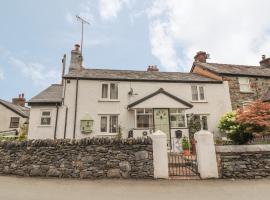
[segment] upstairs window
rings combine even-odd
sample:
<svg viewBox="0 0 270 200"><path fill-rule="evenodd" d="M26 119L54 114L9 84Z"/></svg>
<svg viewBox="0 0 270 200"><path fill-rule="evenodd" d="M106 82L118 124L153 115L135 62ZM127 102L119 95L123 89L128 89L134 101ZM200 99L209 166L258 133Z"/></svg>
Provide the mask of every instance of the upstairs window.
<svg viewBox="0 0 270 200"><path fill-rule="evenodd" d="M107 84L109 83L103 83L102 86L102 92L101 97L102 99L106 99L117 100L118 98L118 85L117 83L113 83Z"/></svg>
<svg viewBox="0 0 270 200"><path fill-rule="evenodd" d="M204 101L205 99L204 87L203 86L193 85L191 87L192 97L192 101Z"/></svg>
<svg viewBox="0 0 270 200"><path fill-rule="evenodd" d="M51 125L51 112L49 111L42 111L41 116L41 124L42 126L46 126Z"/></svg>
<svg viewBox="0 0 270 200"><path fill-rule="evenodd" d="M249 78L245 77L239 77L238 79L240 90L240 92L251 92L251 90Z"/></svg>
<svg viewBox="0 0 270 200"><path fill-rule="evenodd" d="M19 126L19 117L11 117L10 120L10 128L18 128Z"/></svg>

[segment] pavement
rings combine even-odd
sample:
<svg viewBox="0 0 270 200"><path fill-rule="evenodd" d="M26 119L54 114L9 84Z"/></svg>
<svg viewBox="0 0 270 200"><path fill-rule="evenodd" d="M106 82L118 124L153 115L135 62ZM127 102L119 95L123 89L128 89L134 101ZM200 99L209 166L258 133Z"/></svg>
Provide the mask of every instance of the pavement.
<svg viewBox="0 0 270 200"><path fill-rule="evenodd" d="M120 180L116 179L112 180L91 180L57 179L15 177L11 176L0 176L0 200L63 200L114 200L145 200L153 200L193 200L197 199L204 200L204 199L211 200L213 199L218 200L240 200L244 199L247 200L251 199L262 200L266 200L270 199L270 179L260 180Z"/></svg>

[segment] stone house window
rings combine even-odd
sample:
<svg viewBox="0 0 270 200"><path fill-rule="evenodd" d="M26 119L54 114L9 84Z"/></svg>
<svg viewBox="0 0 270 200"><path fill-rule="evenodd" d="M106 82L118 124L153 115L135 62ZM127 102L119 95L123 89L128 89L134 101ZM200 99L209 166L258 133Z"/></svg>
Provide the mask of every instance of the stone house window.
<svg viewBox="0 0 270 200"><path fill-rule="evenodd" d="M192 85L191 87L192 97L192 101L204 101L205 99L204 86L196 85Z"/></svg>
<svg viewBox="0 0 270 200"><path fill-rule="evenodd" d="M41 114L41 123L39 123L43 126L47 126L51 125L51 112L49 111L42 111Z"/></svg>
<svg viewBox="0 0 270 200"><path fill-rule="evenodd" d="M101 115L100 122L100 132L105 133L117 133L118 125L118 116L116 115L103 115L102 117Z"/></svg>
<svg viewBox="0 0 270 200"><path fill-rule="evenodd" d="M178 108L171 108L170 111L170 119L171 127L174 128L179 128L186 127L186 119L185 114L184 114L182 109Z"/></svg>
<svg viewBox="0 0 270 200"><path fill-rule="evenodd" d="M19 126L19 117L11 117L10 120L10 128L18 128Z"/></svg>
<svg viewBox="0 0 270 200"><path fill-rule="evenodd" d="M240 88L240 92L251 92L250 82L249 78L245 77L238 77L239 86Z"/></svg>
<svg viewBox="0 0 270 200"><path fill-rule="evenodd" d="M152 128L153 126L153 110L150 108L140 108L135 110L136 127L139 128Z"/></svg>
<svg viewBox="0 0 270 200"><path fill-rule="evenodd" d="M101 99L113 100L117 100L118 98L118 84L116 83L103 83L102 86Z"/></svg>

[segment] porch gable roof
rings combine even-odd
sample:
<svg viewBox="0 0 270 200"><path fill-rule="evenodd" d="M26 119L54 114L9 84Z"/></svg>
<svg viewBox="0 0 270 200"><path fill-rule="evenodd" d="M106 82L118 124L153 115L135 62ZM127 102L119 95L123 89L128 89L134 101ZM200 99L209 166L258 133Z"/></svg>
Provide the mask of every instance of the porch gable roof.
<svg viewBox="0 0 270 200"><path fill-rule="evenodd" d="M162 88L161 88L155 92L148 95L128 105L127 108L129 109L142 103L148 100L157 95L162 94L168 97L177 102L182 104L188 108L192 108L193 106L192 104L179 98L176 96L166 91ZM160 106L162 107L166 106L162 104Z"/></svg>

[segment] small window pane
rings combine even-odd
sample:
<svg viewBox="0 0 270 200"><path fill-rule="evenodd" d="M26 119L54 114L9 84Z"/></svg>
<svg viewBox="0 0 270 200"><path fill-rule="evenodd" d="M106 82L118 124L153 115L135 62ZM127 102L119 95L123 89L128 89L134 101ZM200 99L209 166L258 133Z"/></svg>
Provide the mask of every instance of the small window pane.
<svg viewBox="0 0 270 200"><path fill-rule="evenodd" d="M197 86L191 86L192 94L192 100L197 101L198 101L198 93Z"/></svg>
<svg viewBox="0 0 270 200"><path fill-rule="evenodd" d="M204 100L205 99L204 94L204 89L201 85L199 88L200 96L200 100Z"/></svg>
<svg viewBox="0 0 270 200"><path fill-rule="evenodd" d="M50 116L50 112L48 111L44 111L46 112L42 112L42 116Z"/></svg>
<svg viewBox="0 0 270 200"><path fill-rule="evenodd" d="M118 84L112 83L110 85L110 99L118 99Z"/></svg>
<svg viewBox="0 0 270 200"><path fill-rule="evenodd" d="M51 121L51 118L49 117L42 117L41 120L41 125L50 125Z"/></svg>
<svg viewBox="0 0 270 200"><path fill-rule="evenodd" d="M140 109L140 108L136 110L137 114L143 114L144 113L144 109Z"/></svg>
<svg viewBox="0 0 270 200"><path fill-rule="evenodd" d="M102 98L108 98L108 84L102 84Z"/></svg>
<svg viewBox="0 0 270 200"><path fill-rule="evenodd" d="M176 115L171 115L170 119L171 121L171 126L174 127L185 127L185 116L183 115L179 115L180 114Z"/></svg>
<svg viewBox="0 0 270 200"><path fill-rule="evenodd" d="M145 109L145 113L152 113L152 109L147 109L149 108Z"/></svg>
<svg viewBox="0 0 270 200"><path fill-rule="evenodd" d="M110 133L116 133L117 132L118 122L118 116L110 116Z"/></svg>
<svg viewBox="0 0 270 200"><path fill-rule="evenodd" d="M101 119L101 132L107 132L107 117L106 116L102 116Z"/></svg>
<svg viewBox="0 0 270 200"><path fill-rule="evenodd" d="M208 130L207 116L202 116L202 129L204 130Z"/></svg>
<svg viewBox="0 0 270 200"><path fill-rule="evenodd" d="M19 117L11 117L10 124L10 128L18 128L19 126Z"/></svg>
<svg viewBox="0 0 270 200"><path fill-rule="evenodd" d="M152 115L137 115L137 128L148 128L152 127Z"/></svg>

